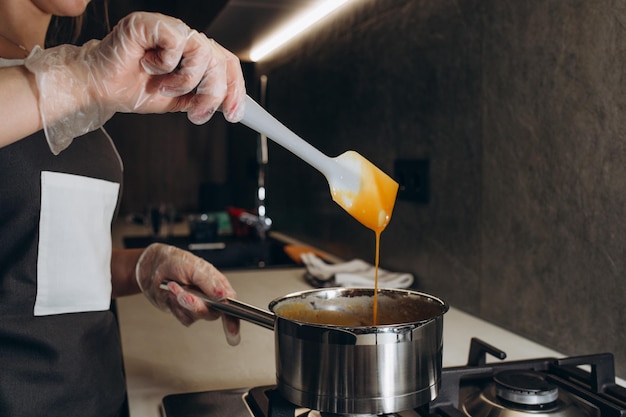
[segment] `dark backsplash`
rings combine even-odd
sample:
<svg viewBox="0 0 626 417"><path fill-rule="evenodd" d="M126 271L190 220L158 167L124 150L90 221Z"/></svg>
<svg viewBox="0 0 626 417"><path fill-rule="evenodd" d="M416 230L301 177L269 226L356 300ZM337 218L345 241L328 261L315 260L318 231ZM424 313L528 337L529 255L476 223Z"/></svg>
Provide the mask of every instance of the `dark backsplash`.
<svg viewBox="0 0 626 417"><path fill-rule="evenodd" d="M570 355L610 351L616 355L618 374L626 377L626 80L626 8L612 1L423 0L364 0L351 14L337 16L332 22L258 67L259 73L268 74L268 108L276 117L331 157L352 148L392 175L396 158L429 158L431 173L431 200L426 206L398 200L390 226L382 235L381 266L415 273L418 288L443 297L453 305ZM305 239L346 258L359 257L373 262L375 237L332 202L324 176L272 143L268 184L268 210L276 228Z"/></svg>

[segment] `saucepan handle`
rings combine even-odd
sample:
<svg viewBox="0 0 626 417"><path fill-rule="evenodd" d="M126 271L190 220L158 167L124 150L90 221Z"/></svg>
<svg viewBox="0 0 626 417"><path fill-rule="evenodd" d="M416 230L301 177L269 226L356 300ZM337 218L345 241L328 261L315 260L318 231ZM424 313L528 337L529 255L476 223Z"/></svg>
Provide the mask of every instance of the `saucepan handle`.
<svg viewBox="0 0 626 417"><path fill-rule="evenodd" d="M241 319L266 328L272 330L274 329L275 317L273 313L234 299L228 298L220 301L216 301L209 298L203 293L192 287L180 284L187 292L196 296L202 300L211 308L221 312ZM167 285L169 281L163 281L159 287L164 290L169 290Z"/></svg>

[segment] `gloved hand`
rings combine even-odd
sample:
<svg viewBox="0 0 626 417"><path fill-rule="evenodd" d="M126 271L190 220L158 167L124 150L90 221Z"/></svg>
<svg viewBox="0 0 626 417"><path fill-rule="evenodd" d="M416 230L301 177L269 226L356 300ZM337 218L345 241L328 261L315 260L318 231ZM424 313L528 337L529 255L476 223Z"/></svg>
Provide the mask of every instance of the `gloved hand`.
<svg viewBox="0 0 626 417"><path fill-rule="evenodd" d="M211 39L191 29L178 19L154 13L136 12L126 17L101 41L93 40L80 47L65 45L44 50L35 48L25 62L26 67L35 74L39 93L39 108L46 136L53 154L57 154L71 144L73 138L99 128L117 112L158 113L181 111L187 112L189 120L196 124L206 123L217 109L221 109L229 122L238 122L244 114L245 85L238 58Z"/></svg>
<svg viewBox="0 0 626 417"><path fill-rule="evenodd" d="M181 286L174 282L168 284L169 291L159 288L163 280L173 280L179 283L195 286L207 296L215 300L221 300L228 297L235 298L235 292L225 276L211 264L196 256L191 253L175 247L155 242L144 250L137 263L135 271L137 281L140 288L145 295L154 305L163 310L170 310L179 321L185 325L189 325L198 319L215 320L221 316L226 337L229 344L234 346L238 344L240 340L239 330L240 324L238 319L231 316L225 315L207 307L205 303L195 296L185 291Z"/></svg>

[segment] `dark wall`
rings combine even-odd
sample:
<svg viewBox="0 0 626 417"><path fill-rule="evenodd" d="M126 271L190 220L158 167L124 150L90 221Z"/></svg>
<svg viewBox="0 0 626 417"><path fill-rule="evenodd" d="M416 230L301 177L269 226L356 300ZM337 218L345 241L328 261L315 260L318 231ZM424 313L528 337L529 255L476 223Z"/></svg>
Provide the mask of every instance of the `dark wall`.
<svg viewBox="0 0 626 417"><path fill-rule="evenodd" d="M624 80L626 57L626 9L620 1L539 1L521 2L492 0L487 3L484 12L482 113L483 169L482 204L483 292L492 296L481 300L480 313L568 352L612 351L616 353L620 375L626 375L626 186L626 84Z"/></svg>
<svg viewBox="0 0 626 417"><path fill-rule="evenodd" d="M105 126L115 143L124 163L124 186L120 210L120 214L143 213L150 205L169 204L182 212L196 211L199 204L201 184L207 183L222 184L227 181L228 163L227 155L228 147L226 123L221 115L215 115L215 120L202 126L197 126L190 123L184 113L171 113L159 115L116 114Z"/></svg>
<svg viewBox="0 0 626 417"><path fill-rule="evenodd" d="M623 77L626 60L626 8L608 0L587 1L417 0L365 0L349 13L337 16L323 27L259 66L259 73L268 74L269 111L331 157L352 148L391 174L395 158L429 158L431 166L431 202L425 206L398 200L391 223L382 238L381 261L384 267L415 272L420 289L433 292L454 305L570 355L614 351L620 376L626 376L626 159L626 93ZM267 207L276 227L349 258L360 257L373 262L375 237L332 202L324 176L272 143Z"/></svg>
<svg viewBox="0 0 626 417"><path fill-rule="evenodd" d="M171 113L158 115L117 114L104 126L112 137L124 162L124 188L120 210L120 214L143 213L152 204L171 204L178 212L216 211L229 205L250 209L255 208L255 200L257 180L256 163L256 133L240 124L234 125L225 121L221 112L217 112L208 123L198 127L189 122L186 113ZM248 74L253 70L250 64L242 64L246 75L248 92L254 94L254 77Z"/></svg>

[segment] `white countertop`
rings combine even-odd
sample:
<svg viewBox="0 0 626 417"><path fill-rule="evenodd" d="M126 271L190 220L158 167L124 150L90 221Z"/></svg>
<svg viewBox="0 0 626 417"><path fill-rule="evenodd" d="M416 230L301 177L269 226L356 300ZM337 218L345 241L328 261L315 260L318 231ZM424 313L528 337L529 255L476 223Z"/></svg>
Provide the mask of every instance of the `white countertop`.
<svg viewBox="0 0 626 417"><path fill-rule="evenodd" d="M168 394L177 393L270 385L275 383L274 350L273 331L243 321L241 330L242 338L240 346L232 347L227 344L222 332L221 322L198 322L187 328L178 323L172 316L156 309L141 295L118 299L120 323L127 379L131 417L158 417L161 399ZM562 357L563 355L451 307L444 318L443 367L466 365L470 339L475 336L505 351L509 360L545 357ZM264 309L272 299L294 292L311 288L303 279L303 268L261 271L236 271L227 274L240 300Z"/></svg>

